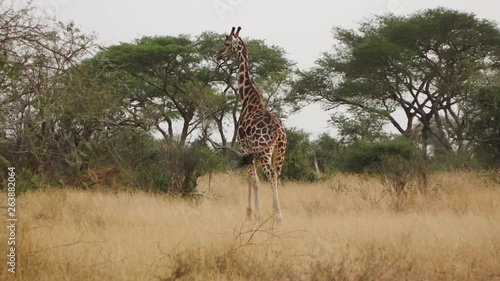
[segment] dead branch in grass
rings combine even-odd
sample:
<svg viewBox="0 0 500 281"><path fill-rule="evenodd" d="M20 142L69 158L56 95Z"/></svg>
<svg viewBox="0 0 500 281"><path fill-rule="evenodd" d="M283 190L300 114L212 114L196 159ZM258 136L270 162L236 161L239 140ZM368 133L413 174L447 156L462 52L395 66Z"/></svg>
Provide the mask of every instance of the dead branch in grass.
<svg viewBox="0 0 500 281"><path fill-rule="evenodd" d="M79 240L70 243L53 246L38 250L32 251L29 253L32 254L42 252L49 250L55 249L56 248L67 247L75 245L82 243L87 244L95 244L104 242L107 240L97 241L85 241Z"/></svg>

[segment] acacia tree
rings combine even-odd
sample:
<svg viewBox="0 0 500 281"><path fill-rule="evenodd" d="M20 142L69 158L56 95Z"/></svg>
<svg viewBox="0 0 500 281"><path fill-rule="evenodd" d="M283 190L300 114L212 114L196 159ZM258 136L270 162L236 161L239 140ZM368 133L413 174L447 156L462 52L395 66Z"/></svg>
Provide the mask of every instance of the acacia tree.
<svg viewBox="0 0 500 281"><path fill-rule="evenodd" d="M474 87L476 78L499 64L500 33L496 23L486 20L478 19L475 15L442 8L426 10L406 17L399 17L391 15L382 16L363 23L358 30L334 29L335 38L341 43L334 52L324 53L311 70L300 73L295 88L299 98L310 101L321 101L330 109L343 105L360 109L378 115L388 121L403 135L408 135L418 127L422 143L422 149L426 156L429 139L433 138L449 152L464 150L464 127L462 106L465 98ZM395 115L405 116L403 120Z"/></svg>
<svg viewBox="0 0 500 281"><path fill-rule="evenodd" d="M157 37L143 37L132 43L124 43L106 48L97 58L106 68L108 80L116 85L116 91L122 94L123 99L127 99L129 104L128 113L137 120L137 124L148 130L153 125L167 139L172 139L174 133L173 128L173 122L179 118L183 121L178 144L183 145L189 136L198 125L200 120L196 118L197 101L204 92L211 90L209 86L200 82L197 78L200 60L192 41L188 36L159 36ZM163 130L160 125L164 121L167 125L167 131Z"/></svg>

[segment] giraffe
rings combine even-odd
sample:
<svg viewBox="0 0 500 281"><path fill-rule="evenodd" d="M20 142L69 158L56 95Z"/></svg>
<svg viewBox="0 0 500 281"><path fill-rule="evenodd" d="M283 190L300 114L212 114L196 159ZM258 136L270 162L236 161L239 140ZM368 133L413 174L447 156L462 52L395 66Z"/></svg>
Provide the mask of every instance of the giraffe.
<svg viewBox="0 0 500 281"><path fill-rule="evenodd" d="M282 221L282 217L278 195L278 187L286 150L287 140L284 127L280 119L269 111L250 78L248 53L245 42L239 35L241 28L239 26L235 33L235 28L233 27L230 34L226 36L225 45L219 52L217 56L217 61L229 59L231 56L235 56L239 59L238 78L238 92L242 103L242 107L239 119L237 123L237 138L245 156L243 160L245 164L249 164L248 171L249 176L247 217L251 217L253 212L256 218L260 217L259 194L260 184L257 169L260 165L265 173L271 185L273 200L273 211L274 219L278 221ZM252 206L252 193L254 197L254 204L255 210Z"/></svg>

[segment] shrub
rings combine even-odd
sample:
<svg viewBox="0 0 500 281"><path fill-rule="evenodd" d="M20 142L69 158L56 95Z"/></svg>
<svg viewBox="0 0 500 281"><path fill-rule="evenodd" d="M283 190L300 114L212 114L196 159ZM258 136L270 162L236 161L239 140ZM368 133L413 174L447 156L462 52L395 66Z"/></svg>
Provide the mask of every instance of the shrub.
<svg viewBox="0 0 500 281"><path fill-rule="evenodd" d="M115 135L112 139L103 141L99 146L95 146L87 153L94 167L119 166L121 171L120 185L132 187L154 192L164 192L172 194L189 195L195 190L198 178L207 173L222 169L220 156L198 142L182 146L176 143L163 140L159 140L140 130L125 130Z"/></svg>
<svg viewBox="0 0 500 281"><path fill-rule="evenodd" d="M389 192L394 192L398 195L414 186L418 186L421 191L425 191L427 184L427 169L425 164L421 158L418 150L411 140L402 137L375 143L363 142L358 142L346 148L340 157L341 168L346 172L365 173L376 176L382 183L386 187Z"/></svg>
<svg viewBox="0 0 500 281"><path fill-rule="evenodd" d="M386 155L382 157L381 162L373 166L369 171L373 173L379 178L382 184L386 187L389 192L394 192L399 195L415 186L418 186L417 180L418 180L422 170L417 159L415 158L405 158L400 155Z"/></svg>
<svg viewBox="0 0 500 281"><path fill-rule="evenodd" d="M368 142L356 142L344 149L339 156L339 168L346 172L362 173L367 171L372 170L376 167L381 165L388 156L398 156L404 159L414 159L418 155L418 151L414 144L409 139L403 138L395 138L397 139L386 140L374 143Z"/></svg>
<svg viewBox="0 0 500 281"><path fill-rule="evenodd" d="M333 138L325 133L320 135L314 144L315 155L319 168L321 172L327 174L331 174L338 169L339 154L341 147L338 141Z"/></svg>
<svg viewBox="0 0 500 281"><path fill-rule="evenodd" d="M29 190L35 190L41 187L43 182L42 177L41 175L36 174L31 171L27 169L17 169L15 170L16 174L16 177L15 175L16 181L16 195L19 195ZM2 187L5 188L7 187L7 184L2 184Z"/></svg>
<svg viewBox="0 0 500 281"><path fill-rule="evenodd" d="M185 195L189 195L196 190L197 182L199 177L205 174L219 170L222 166L222 159L216 154L205 146L200 145L195 143L191 145L182 147L168 146L162 152L166 160L164 170L168 179L167 190L170 193Z"/></svg>
<svg viewBox="0 0 500 281"><path fill-rule="evenodd" d="M309 140L309 135L301 130L291 129L287 131L287 140L288 140L284 166L283 165L282 176L285 179L292 180L307 181L309 182L318 180L318 177L314 171L312 160L311 158L312 146Z"/></svg>

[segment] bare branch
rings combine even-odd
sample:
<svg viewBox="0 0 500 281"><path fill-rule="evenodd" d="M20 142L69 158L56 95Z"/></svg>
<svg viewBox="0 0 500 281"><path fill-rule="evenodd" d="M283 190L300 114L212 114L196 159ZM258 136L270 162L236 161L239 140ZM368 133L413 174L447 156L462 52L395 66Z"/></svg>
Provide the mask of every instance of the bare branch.
<svg viewBox="0 0 500 281"><path fill-rule="evenodd" d="M242 157L245 155L241 152L237 150L230 147L220 145L215 142L209 138L207 138L207 139L215 149L224 149L232 152L236 154L237 156Z"/></svg>

